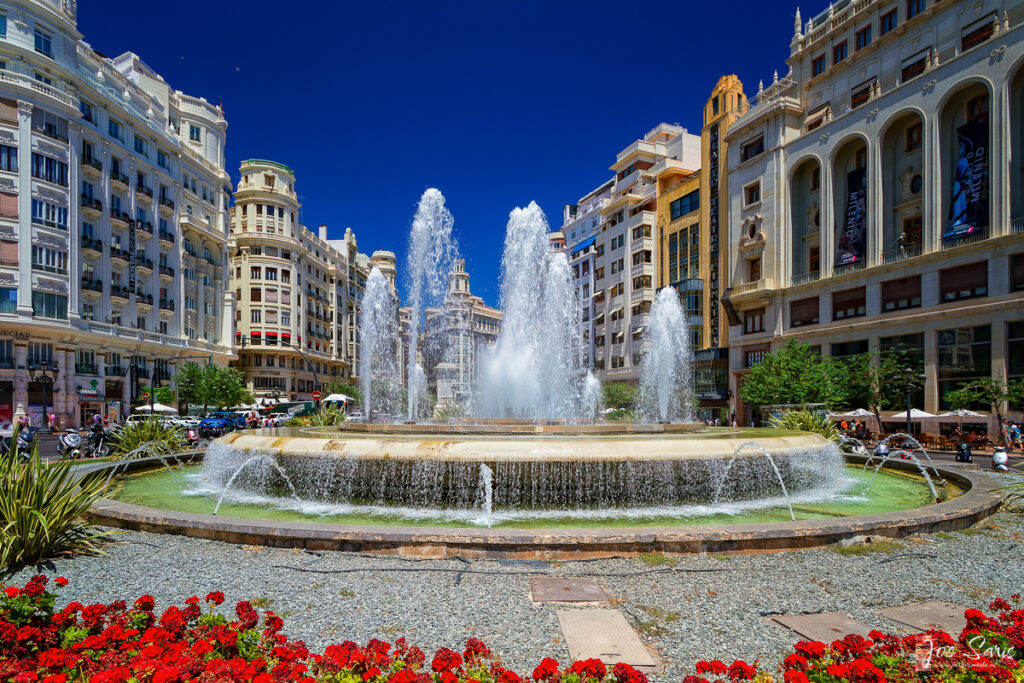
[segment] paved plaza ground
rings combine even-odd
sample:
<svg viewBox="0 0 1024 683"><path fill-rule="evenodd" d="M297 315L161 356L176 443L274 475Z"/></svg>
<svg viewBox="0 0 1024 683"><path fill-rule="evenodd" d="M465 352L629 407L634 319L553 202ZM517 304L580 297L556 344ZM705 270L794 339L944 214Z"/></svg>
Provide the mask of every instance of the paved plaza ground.
<svg viewBox="0 0 1024 683"><path fill-rule="evenodd" d="M607 591L612 608L622 610L640 638L662 658L666 668L658 680L679 680L700 658L756 659L774 666L800 638L768 618L779 613L840 612L879 629L905 630L877 614L882 608L935 599L984 609L992 598L1021 592L1024 587L1024 516L1000 513L980 525L962 532L933 534L894 543L736 556L649 557L581 562L546 562L423 560L239 546L190 538L132 532L118 533L106 556L63 559L42 570L71 580L61 599L89 603L152 594L160 607L214 590L223 590L229 605L246 598L285 617L287 635L303 639L313 648L348 639L364 643L375 636L392 642L402 634L428 651L444 646L459 648L471 635L483 639L514 668L527 674L544 655L568 662L569 655L556 613L566 606L532 602L529 579L537 575L592 577ZM27 568L9 582L25 581L35 570Z"/></svg>

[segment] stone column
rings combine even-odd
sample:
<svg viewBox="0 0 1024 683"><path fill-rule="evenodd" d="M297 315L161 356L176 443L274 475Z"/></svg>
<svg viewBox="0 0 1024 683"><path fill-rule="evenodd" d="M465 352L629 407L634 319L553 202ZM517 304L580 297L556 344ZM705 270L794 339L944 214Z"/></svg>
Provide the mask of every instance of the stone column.
<svg viewBox="0 0 1024 683"><path fill-rule="evenodd" d="M991 126L991 152L989 180L990 184L989 198L990 202L989 234L993 236L1005 234L1009 234L1012 215L1012 197L1011 180L1013 176L1010 166L1012 137L1011 128L1009 84L1005 78L996 79L992 100L990 104Z"/></svg>
<svg viewBox="0 0 1024 683"><path fill-rule="evenodd" d="M942 213L942 196L940 133L939 129L940 117L938 113L926 113L923 125L923 136L922 172L923 178L922 222L922 253L928 253L940 250L943 218ZM922 292L925 284L922 280Z"/></svg>
<svg viewBox="0 0 1024 683"><path fill-rule="evenodd" d="M82 309L82 271L80 200L75 198L81 191L81 167L80 163L81 147L81 125L73 121L68 123L69 140L68 169L69 185L68 229L69 264L70 282L68 296L68 316L73 326L80 320Z"/></svg>
<svg viewBox="0 0 1024 683"><path fill-rule="evenodd" d="M868 144L868 175L866 215L867 226L866 247L867 251L866 258L868 267L878 265L881 261L881 253L884 246L883 227L884 223L883 194L883 175L884 152L880 137L875 135L878 144Z"/></svg>
<svg viewBox="0 0 1024 683"><path fill-rule="evenodd" d="M835 204L833 166L830 158L831 147L823 152L823 163L821 168L820 197L822 198L820 212L819 241L819 272L823 278L831 275L834 259L834 242L836 229L835 220L837 213ZM837 215L842 215L841 209Z"/></svg>
<svg viewBox="0 0 1024 683"><path fill-rule="evenodd" d="M19 148L25 156L19 166L19 202L18 206L19 220L19 248L18 261L21 266L19 270L19 280L18 311L19 317L27 319L32 318L32 296L31 249L32 245L31 194L29 189L32 185L31 172L31 122L33 106L30 102L18 101L19 130L17 134ZM25 410L29 409L25 398Z"/></svg>
<svg viewBox="0 0 1024 683"><path fill-rule="evenodd" d="M23 344L15 344L14 349L14 353L15 357L14 362L15 370L13 388L13 403L12 410L16 410L20 404L27 413L28 407L28 387L27 358L27 345Z"/></svg>
<svg viewBox="0 0 1024 683"><path fill-rule="evenodd" d="M938 360L937 341L937 332L932 329L924 330L924 362L925 366L924 411L935 414L939 412Z"/></svg>

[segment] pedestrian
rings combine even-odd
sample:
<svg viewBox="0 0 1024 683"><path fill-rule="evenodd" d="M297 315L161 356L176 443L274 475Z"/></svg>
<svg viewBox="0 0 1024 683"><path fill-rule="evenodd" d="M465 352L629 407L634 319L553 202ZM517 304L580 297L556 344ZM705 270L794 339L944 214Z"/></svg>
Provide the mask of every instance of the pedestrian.
<svg viewBox="0 0 1024 683"><path fill-rule="evenodd" d="M846 432L847 432L848 428L848 422L844 418L840 423L840 427L841 431Z"/></svg>
<svg viewBox="0 0 1024 683"><path fill-rule="evenodd" d="M99 426L102 422L102 418L100 414L98 413L94 413L92 417L92 422L94 426Z"/></svg>
<svg viewBox="0 0 1024 683"><path fill-rule="evenodd" d="M51 410L48 416L48 422L49 429L52 433L55 427L56 421L56 415Z"/></svg>

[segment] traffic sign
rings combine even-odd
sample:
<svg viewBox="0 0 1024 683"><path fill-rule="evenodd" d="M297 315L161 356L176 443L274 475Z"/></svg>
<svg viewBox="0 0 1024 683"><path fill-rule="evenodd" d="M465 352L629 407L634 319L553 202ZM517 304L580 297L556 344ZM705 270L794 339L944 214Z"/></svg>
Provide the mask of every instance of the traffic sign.
<svg viewBox="0 0 1024 683"><path fill-rule="evenodd" d="M312 394L312 399L315 401L319 401L321 398L321 393L318 391L313 391Z"/></svg>

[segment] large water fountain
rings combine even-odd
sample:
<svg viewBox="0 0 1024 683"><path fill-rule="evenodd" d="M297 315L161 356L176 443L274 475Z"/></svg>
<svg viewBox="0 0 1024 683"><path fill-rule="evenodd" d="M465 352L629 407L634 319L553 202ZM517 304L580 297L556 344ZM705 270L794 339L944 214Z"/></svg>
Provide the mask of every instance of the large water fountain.
<svg viewBox="0 0 1024 683"><path fill-rule="evenodd" d="M233 432L209 447L203 464L183 480L153 473L124 486L124 501L158 501L161 506L201 513L289 521L325 521L345 525L345 538L390 538L380 527L397 524L480 527L669 526L764 521L818 520L916 507L935 501L931 489L908 476L849 468L835 445L814 434L729 429L709 430L693 422L693 357L681 299L671 287L660 290L646 319L643 336L629 334L633 353L643 355L637 422L605 422L600 419L601 384L581 363L580 302L575 298L566 254L548 248L548 224L536 203L510 212L502 262L501 305L505 315L501 332L493 347L477 349L478 383L460 418L440 423L421 411L426 385L423 366L446 360L445 335L419 343L426 308L443 311L445 287L457 249L451 215L439 190L425 191L412 224L408 261L410 321L406 401L401 400L401 374L396 359L400 335L394 293L379 270L371 270L360 312L360 380L368 415L407 415L408 421L349 423L336 427ZM498 536L473 537L474 542L493 543Z"/></svg>

